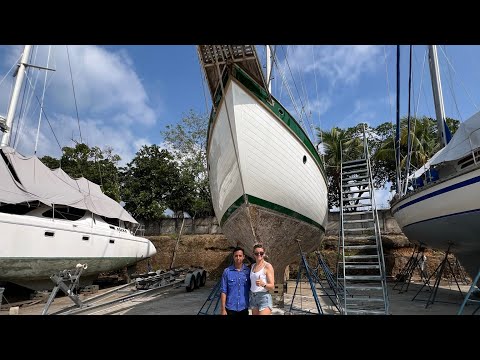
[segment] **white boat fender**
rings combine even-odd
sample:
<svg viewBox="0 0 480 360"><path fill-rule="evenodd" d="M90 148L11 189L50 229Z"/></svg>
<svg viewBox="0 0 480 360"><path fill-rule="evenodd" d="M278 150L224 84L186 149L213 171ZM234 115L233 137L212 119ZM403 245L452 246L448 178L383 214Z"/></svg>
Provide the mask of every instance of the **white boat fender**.
<svg viewBox="0 0 480 360"><path fill-rule="evenodd" d="M84 270L86 270L88 266L87 264L78 264L77 263L76 268L81 268L82 266Z"/></svg>

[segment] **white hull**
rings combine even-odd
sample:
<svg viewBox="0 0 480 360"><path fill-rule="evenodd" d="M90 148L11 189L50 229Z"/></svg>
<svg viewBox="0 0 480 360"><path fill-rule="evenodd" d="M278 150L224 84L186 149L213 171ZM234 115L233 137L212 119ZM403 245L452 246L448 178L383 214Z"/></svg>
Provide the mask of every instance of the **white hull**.
<svg viewBox="0 0 480 360"><path fill-rule="evenodd" d="M394 203L391 209L392 213L403 232L410 240L424 244L434 249L446 250L451 242L451 251L455 254L471 276L475 276L480 266L480 167L473 170L417 190Z"/></svg>
<svg viewBox="0 0 480 360"><path fill-rule="evenodd" d="M83 218L76 221L58 219L44 218L35 216L0 213L0 281L8 281L37 290L42 289L51 289L54 284L48 279L51 275L65 269L73 269L77 263L87 264L88 268L83 272L81 278L91 279L100 273L119 269L136 263L141 260L154 255L156 251L152 243L147 239L132 235L128 230L105 223L100 217L94 215L95 221L91 218L91 213L87 213Z"/></svg>
<svg viewBox="0 0 480 360"><path fill-rule="evenodd" d="M263 243L271 263L283 267L300 257L295 239L302 239L302 249L307 252L319 245L326 227L328 210L327 186L319 166L312 153L292 129L288 126L258 99L235 80L230 80L226 87L226 97L221 102L209 136L208 157L210 185L214 209L223 231L227 236L232 245L242 245L249 255L254 243ZM245 205L244 192L248 200ZM283 276L283 270L278 272Z"/></svg>

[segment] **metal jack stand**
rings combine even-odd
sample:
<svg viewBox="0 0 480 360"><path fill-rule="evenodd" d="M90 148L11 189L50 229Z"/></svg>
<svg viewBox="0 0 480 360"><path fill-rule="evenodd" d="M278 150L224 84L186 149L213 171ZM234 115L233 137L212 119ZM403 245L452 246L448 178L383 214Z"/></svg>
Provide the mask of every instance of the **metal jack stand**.
<svg viewBox="0 0 480 360"><path fill-rule="evenodd" d="M425 257L424 253L425 249L423 246L419 246L415 245L413 252L410 258L406 264L397 276L397 280L393 288L395 289L400 286L398 293L407 292L415 269L419 269L421 277L421 281L425 283L428 278L427 274L423 267L425 262ZM429 286L429 290L432 290L428 282L427 283L428 288ZM403 290L403 286L407 286L405 290Z"/></svg>
<svg viewBox="0 0 480 360"><path fill-rule="evenodd" d="M87 269L87 264L77 264L75 270L64 270L58 273L51 276L50 279L56 284L50 295L48 300L42 313L42 315L46 315L50 306L54 299L58 291L58 290L62 290L80 309L82 306L82 302L74 292L74 291L78 286L80 277L83 271L83 270ZM67 282L71 283L68 285L64 284Z"/></svg>
<svg viewBox="0 0 480 360"><path fill-rule="evenodd" d="M219 307L221 291L220 292L222 278L220 279L213 288L208 297L197 314L198 315L218 315L219 313ZM213 304L213 309L211 309L211 308Z"/></svg>
<svg viewBox="0 0 480 360"><path fill-rule="evenodd" d="M292 310L295 297L297 291L298 285L301 280L302 271L304 270L307 278L309 282L310 286L315 302L318 311L318 315L324 314L321 306L319 301L316 289L316 283L321 284L319 280L317 275L313 272L311 272L305 256L300 246L300 240L296 240L298 245L301 256L301 264L299 267L296 285L294 293L292 297L289 313L292 313ZM315 279L315 282L312 278L312 275ZM300 310L306 312L306 311Z"/></svg>
<svg viewBox="0 0 480 360"><path fill-rule="evenodd" d="M474 299L470 299L471 295L476 291L478 291L477 284L480 278L480 271L479 271L476 276L472 283L468 292L457 314L458 315L462 315L464 308L468 302L471 302L479 304L480 302L479 300ZM471 315L475 315L480 308L480 305L478 305L476 309L473 311Z"/></svg>
<svg viewBox="0 0 480 360"><path fill-rule="evenodd" d="M422 290L425 286L429 285L430 279L435 276L435 282L433 287L433 291L431 291L425 307L426 309L429 304L433 304L435 300L438 290L439 285L447 264L453 277L460 293L463 298L463 294L461 290L453 269L452 265L449 260L448 257L450 253L450 247L454 244L450 243L445 254L444 258L427 280L425 281L423 285L417 293L413 298L412 301L415 300L418 295ZM446 303L451 303L449 302L442 301Z"/></svg>

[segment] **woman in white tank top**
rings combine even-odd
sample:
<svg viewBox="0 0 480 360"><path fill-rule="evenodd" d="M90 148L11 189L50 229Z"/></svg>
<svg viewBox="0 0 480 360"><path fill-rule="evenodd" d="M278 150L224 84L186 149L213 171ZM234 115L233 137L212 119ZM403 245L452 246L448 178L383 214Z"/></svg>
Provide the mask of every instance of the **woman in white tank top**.
<svg viewBox="0 0 480 360"><path fill-rule="evenodd" d="M251 283L249 301L249 307L252 311L252 315L270 315L272 311L272 299L271 295L268 291L274 289L274 270L272 265L264 260L265 252L262 244L258 244L254 246L253 251L256 262L252 265L250 275Z"/></svg>

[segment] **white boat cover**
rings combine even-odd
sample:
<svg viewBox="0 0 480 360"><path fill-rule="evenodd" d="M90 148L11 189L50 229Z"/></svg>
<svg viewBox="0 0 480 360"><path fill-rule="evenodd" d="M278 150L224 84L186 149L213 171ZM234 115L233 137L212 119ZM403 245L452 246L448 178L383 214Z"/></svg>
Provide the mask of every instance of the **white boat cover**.
<svg viewBox="0 0 480 360"><path fill-rule="evenodd" d="M468 155L474 150L480 147L480 112L478 112L467 120L460 124L458 129L453 136L450 142L442 149L441 153L436 156L430 163L431 165L435 165L451 161L455 161Z"/></svg>
<svg viewBox="0 0 480 360"><path fill-rule="evenodd" d="M5 145L1 149L13 168L18 178L18 182L11 173L3 157L0 157L0 202L12 204L37 200L49 206L56 205L65 205L90 211L96 214L110 218L114 218L133 223L138 223L121 205L103 193L99 185L84 178L73 179L61 169L51 170L39 160L37 156L25 157Z"/></svg>

